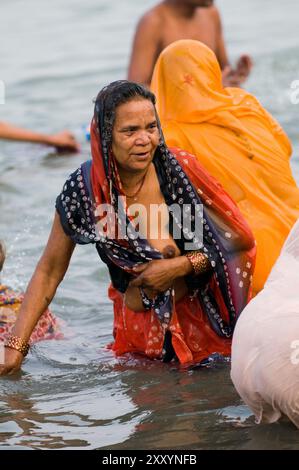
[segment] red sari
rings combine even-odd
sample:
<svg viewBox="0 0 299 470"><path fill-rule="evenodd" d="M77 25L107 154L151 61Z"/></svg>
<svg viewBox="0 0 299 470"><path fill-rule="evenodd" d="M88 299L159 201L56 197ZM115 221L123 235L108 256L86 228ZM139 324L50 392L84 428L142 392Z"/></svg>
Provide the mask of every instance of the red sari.
<svg viewBox="0 0 299 470"><path fill-rule="evenodd" d="M231 238L231 251L236 251L235 262L232 258L227 266L228 275L234 303L239 308L238 315L251 297L251 286L256 252L255 243L251 232L234 202L217 181L206 172L192 155L179 149L170 149L194 186L198 186L203 204L209 207L211 218L213 213L218 218L222 215L222 222L230 232ZM231 338L220 336L214 330L202 306L200 299L190 293L175 303L168 329L171 333L172 345L177 358L181 364L197 363L216 353L226 356L230 356L231 350ZM117 356L127 353L139 353L153 359L161 359L163 351L165 332L154 310L137 312L129 309L124 302L124 295L110 285L108 294L113 303L114 309L114 326L113 330L114 342L110 346ZM220 289L214 275L209 283L209 288L225 322L229 323L229 314Z"/></svg>
<svg viewBox="0 0 299 470"><path fill-rule="evenodd" d="M170 322L169 329L172 335L172 345L180 364L197 363L207 358L214 353L218 353L224 356L230 356L231 350L231 339L220 337L212 328L207 318L202 309L198 298L187 295L176 303L175 310ZM162 355L164 340L164 336L163 329L159 320L153 311L147 312L134 312L124 305L123 296L115 289L111 285L108 292L109 298L113 301L114 311L114 326L113 330L114 342L110 347L118 357L126 353L134 353L143 354L148 357L154 359L160 359Z"/></svg>
<svg viewBox="0 0 299 470"><path fill-rule="evenodd" d="M143 297L144 312L135 312L125 307L124 294L127 286L134 275L134 266L164 257L150 246L148 242L140 237L133 240L130 235L126 239L116 236L117 230L99 234L96 228L99 221L97 207L102 204L109 204L117 214L126 215L126 225L129 221L123 201L123 195L117 168L105 127L105 110L96 105L97 114L91 124L91 142L92 162L86 162L68 178L61 194L57 199L56 207L65 232L76 243L82 244L95 243L98 253L108 268L113 286L109 290L109 296L114 305L114 343L110 346L117 356L126 353L140 353L152 358L165 359L164 349L170 334L172 347L180 363L185 364L201 361L213 353L230 354L231 338L236 320L249 300L256 252L255 242L251 231L235 203L216 180L207 173L194 156L177 148L168 149L161 134L161 139L153 160L163 196L169 208L174 200L183 212L189 204L195 215L184 212L189 220L199 220L203 233L203 243L193 240L197 250L203 251L209 259L212 269L211 277L203 286L200 277L193 276L189 294L176 303L171 288L155 297L151 303ZM181 239L176 241L182 255L186 254L184 230L179 223ZM199 207L203 208L202 214L196 212Z"/></svg>

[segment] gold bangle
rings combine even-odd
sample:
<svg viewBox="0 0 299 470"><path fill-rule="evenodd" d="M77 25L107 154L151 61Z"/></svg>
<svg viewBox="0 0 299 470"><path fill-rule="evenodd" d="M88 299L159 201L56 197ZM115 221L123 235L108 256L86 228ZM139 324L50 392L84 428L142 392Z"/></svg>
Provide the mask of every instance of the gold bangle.
<svg viewBox="0 0 299 470"><path fill-rule="evenodd" d="M204 273L210 270L211 267L210 262L207 256L203 253L199 251L194 251L190 252L185 255L190 262L192 266L195 275L203 274Z"/></svg>
<svg viewBox="0 0 299 470"><path fill-rule="evenodd" d="M14 349L22 353L25 358L27 354L28 354L30 346L29 343L27 343L19 337L17 336L12 335L8 337L8 338L5 342L4 346L9 348Z"/></svg>

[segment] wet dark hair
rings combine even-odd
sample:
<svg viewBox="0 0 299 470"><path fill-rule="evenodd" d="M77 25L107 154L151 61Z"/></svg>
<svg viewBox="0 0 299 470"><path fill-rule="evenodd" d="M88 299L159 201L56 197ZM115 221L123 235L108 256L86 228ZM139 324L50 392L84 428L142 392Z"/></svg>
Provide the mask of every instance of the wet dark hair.
<svg viewBox="0 0 299 470"><path fill-rule="evenodd" d="M120 105L135 99L141 99L150 100L154 107L156 103L155 95L149 90L142 85L124 80L120 80L111 83L100 91L95 101L94 116L96 122L99 130L104 151L106 150L105 146L110 147L112 140L112 131L115 120L116 108Z"/></svg>
<svg viewBox="0 0 299 470"><path fill-rule="evenodd" d="M2 269L4 264L5 258L5 251L3 243L0 240L0 273Z"/></svg>

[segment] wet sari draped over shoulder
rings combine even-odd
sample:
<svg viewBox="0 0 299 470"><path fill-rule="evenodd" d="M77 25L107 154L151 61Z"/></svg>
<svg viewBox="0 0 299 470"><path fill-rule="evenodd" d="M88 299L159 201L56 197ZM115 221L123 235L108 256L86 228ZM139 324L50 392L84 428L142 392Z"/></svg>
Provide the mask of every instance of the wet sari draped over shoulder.
<svg viewBox="0 0 299 470"><path fill-rule="evenodd" d="M186 245L192 241L194 249L203 251L209 258L213 272L208 281L203 284L200 277L190 276L190 294L176 303L173 289L169 289L151 300L142 294L144 311L136 312L126 308L123 294L134 275L133 267L139 264L163 258L162 254L151 246L147 240L133 232L127 212L126 204L114 157L109 147L102 113L98 113L91 126L91 139L92 161L86 162L68 178L61 193L57 199L56 206L64 230L75 242L81 244L94 243L102 260L108 267L112 283L109 289L109 296L114 304L114 341L111 347L117 355L130 352L144 354L151 358L162 359L165 355L165 340L167 333L171 332L172 346L179 361L184 364L204 359L214 352L229 355L232 334L236 320L249 298L255 258L255 244L251 231L235 204L219 184L200 165L194 156L177 148L167 149L162 135L153 160L163 196L168 207L175 202L188 224L182 224L178 217L172 216L172 223L180 234L176 242L183 254L187 252ZM111 207L116 218L108 223L106 232L98 229L102 204ZM124 237L119 236L119 225L111 232L111 224L121 223L126 229ZM203 235L203 240L195 236L195 224L199 222ZM190 211L182 210L188 206Z"/></svg>

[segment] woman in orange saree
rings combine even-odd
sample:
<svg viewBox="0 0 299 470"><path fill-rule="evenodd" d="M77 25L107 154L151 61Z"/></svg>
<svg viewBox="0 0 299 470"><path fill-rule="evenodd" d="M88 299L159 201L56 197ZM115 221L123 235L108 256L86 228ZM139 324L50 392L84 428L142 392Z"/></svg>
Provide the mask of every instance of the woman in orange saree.
<svg viewBox="0 0 299 470"><path fill-rule="evenodd" d="M281 127L261 105L253 95L239 88L222 88L221 71L214 53L206 46L198 41L183 40L172 44L162 52L156 64L151 87L157 98L157 107L166 141L169 146L178 146L194 154L203 166L216 178L235 201L253 231L257 244L257 255L253 286L254 294L261 290L290 230L299 216L299 191L292 174L289 162L292 150L289 139Z"/></svg>

